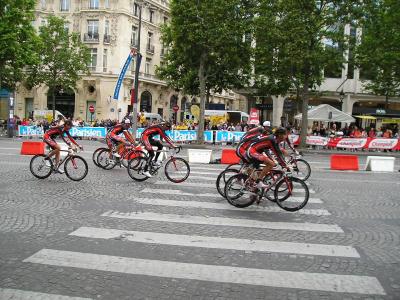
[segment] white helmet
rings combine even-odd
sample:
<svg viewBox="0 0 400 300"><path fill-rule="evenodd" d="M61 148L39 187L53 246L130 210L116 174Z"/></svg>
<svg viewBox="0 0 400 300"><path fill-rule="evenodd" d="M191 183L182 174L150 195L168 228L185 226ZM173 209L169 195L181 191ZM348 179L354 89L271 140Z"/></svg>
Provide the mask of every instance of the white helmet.
<svg viewBox="0 0 400 300"><path fill-rule="evenodd" d="M270 121L264 121L263 123L263 127L270 127L271 125Z"/></svg>

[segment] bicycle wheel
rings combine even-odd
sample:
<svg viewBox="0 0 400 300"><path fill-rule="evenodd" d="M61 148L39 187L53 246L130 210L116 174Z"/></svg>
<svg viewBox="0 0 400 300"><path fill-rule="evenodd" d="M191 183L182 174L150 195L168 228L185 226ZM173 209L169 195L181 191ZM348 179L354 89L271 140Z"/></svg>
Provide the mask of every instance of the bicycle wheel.
<svg viewBox="0 0 400 300"><path fill-rule="evenodd" d="M268 185L273 184L279 181L282 176L282 172L271 171L273 172L269 174L264 178L263 182ZM276 185L274 185L266 191L263 191L263 197L264 197L273 202L276 202L274 192L275 194ZM286 186L283 186L278 189L278 193L280 199L284 197L288 194L288 190Z"/></svg>
<svg viewBox="0 0 400 300"><path fill-rule="evenodd" d="M246 174L239 174L232 176L226 183L224 192L227 200L230 204L236 207L241 208L247 207L253 204L257 200L259 199L259 195L255 192L249 192L246 185L246 181L248 177Z"/></svg>
<svg viewBox="0 0 400 300"><path fill-rule="evenodd" d="M129 161L127 169L129 176L136 181L144 181L150 178L143 174L145 167L147 164L147 159L143 157L137 157Z"/></svg>
<svg viewBox="0 0 400 300"><path fill-rule="evenodd" d="M107 148L102 147L97 149L93 152L92 159L93 163L98 167L100 167L97 160L98 156L98 153L99 155L100 151L109 149Z"/></svg>
<svg viewBox="0 0 400 300"><path fill-rule="evenodd" d="M139 150L132 150L128 152L121 161L122 165L126 168L128 168L129 161L135 158L140 156L141 157L146 157L146 155L143 151Z"/></svg>
<svg viewBox="0 0 400 300"><path fill-rule="evenodd" d="M309 191L306 183L302 180L296 177L284 177L277 185L275 191L275 198L278 205L284 210L293 212L301 209L307 204L309 197ZM287 197L279 198L279 190L282 186L286 186L289 192Z"/></svg>
<svg viewBox="0 0 400 300"><path fill-rule="evenodd" d="M71 156L65 161L64 165L64 169L66 176L70 179L74 181L79 181L85 178L88 173L88 167L87 163L85 159L79 156Z"/></svg>
<svg viewBox="0 0 400 300"><path fill-rule="evenodd" d="M53 163L51 159L47 161L50 163L50 167L46 165L45 155L36 155L31 159L30 164L30 170L32 174L36 177L40 179L44 179L50 176L52 172L53 168Z"/></svg>
<svg viewBox="0 0 400 300"><path fill-rule="evenodd" d="M116 162L114 160L110 159L110 151L107 147L107 149L100 151L97 157L97 161L99 166L104 169L106 170L110 170L114 168L116 166Z"/></svg>
<svg viewBox="0 0 400 300"><path fill-rule="evenodd" d="M190 168L188 162L182 158L181 158L171 157L166 164L164 169L166 177L172 182L176 183L180 183L184 181L189 177L190 173Z"/></svg>
<svg viewBox="0 0 400 300"><path fill-rule="evenodd" d="M241 168L242 164L238 163L234 164L231 164L226 167L225 170L238 168L239 169Z"/></svg>
<svg viewBox="0 0 400 300"><path fill-rule="evenodd" d="M304 181L305 181L310 177L311 173L311 168L308 162L302 159L297 159L293 164L293 172L294 176Z"/></svg>
<svg viewBox="0 0 400 300"><path fill-rule="evenodd" d="M225 198L225 186L227 181L234 175L238 174L239 172L239 170L235 169L225 169L225 170L221 172L217 178L216 182L216 186L219 193L219 194Z"/></svg>

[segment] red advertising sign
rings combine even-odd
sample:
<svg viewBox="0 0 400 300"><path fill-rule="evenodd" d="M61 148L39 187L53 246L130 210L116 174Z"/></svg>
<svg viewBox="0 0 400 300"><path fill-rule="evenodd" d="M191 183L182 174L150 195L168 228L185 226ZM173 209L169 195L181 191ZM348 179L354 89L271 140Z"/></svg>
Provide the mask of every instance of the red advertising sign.
<svg viewBox="0 0 400 300"><path fill-rule="evenodd" d="M173 111L176 112L179 110L179 106L178 105L174 105L173 107Z"/></svg>
<svg viewBox="0 0 400 300"><path fill-rule="evenodd" d="M260 123L259 118L259 110L255 108L252 108L250 111L250 116L248 124L249 122L249 124L258 125Z"/></svg>
<svg viewBox="0 0 400 300"><path fill-rule="evenodd" d="M90 113L94 113L95 111L95 107L92 105L89 106L89 111Z"/></svg>

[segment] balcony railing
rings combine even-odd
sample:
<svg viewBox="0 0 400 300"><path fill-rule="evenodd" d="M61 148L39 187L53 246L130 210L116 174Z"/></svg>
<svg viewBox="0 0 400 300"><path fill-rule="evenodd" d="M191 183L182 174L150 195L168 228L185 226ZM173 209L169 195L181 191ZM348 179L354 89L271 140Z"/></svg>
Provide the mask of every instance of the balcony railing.
<svg viewBox="0 0 400 300"><path fill-rule="evenodd" d="M99 34L97 33L85 33L84 36L84 42L93 43L98 43L99 41Z"/></svg>
<svg viewBox="0 0 400 300"><path fill-rule="evenodd" d="M146 52L152 54L154 54L154 45L147 44L146 48Z"/></svg>
<svg viewBox="0 0 400 300"><path fill-rule="evenodd" d="M111 36L106 34L104 34L103 41L105 44L110 44L111 40Z"/></svg>

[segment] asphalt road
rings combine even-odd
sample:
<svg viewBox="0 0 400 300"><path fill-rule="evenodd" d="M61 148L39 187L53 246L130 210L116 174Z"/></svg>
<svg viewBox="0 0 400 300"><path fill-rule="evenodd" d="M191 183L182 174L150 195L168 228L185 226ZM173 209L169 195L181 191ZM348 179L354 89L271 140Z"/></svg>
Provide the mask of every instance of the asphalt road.
<svg viewBox="0 0 400 300"><path fill-rule="evenodd" d="M38 180L29 173L30 157L19 155L21 141L0 139L0 299L289 299L400 299L400 173L336 172L329 171L329 155L305 154L312 167L312 175L309 181L312 192L310 201L302 211L295 213L283 212L272 201L246 209L235 209L219 196L214 186L215 178L224 166L192 164L190 178L184 184L171 184L162 174L143 183L136 183L129 178L125 169L106 171L96 168L91 161L91 152L103 144L87 141L82 142L85 148L83 155L89 163L89 174L82 182L72 182L64 175L53 175L45 180ZM360 166L365 165L366 156L360 158ZM400 168L400 159L396 159L396 171Z"/></svg>

